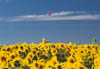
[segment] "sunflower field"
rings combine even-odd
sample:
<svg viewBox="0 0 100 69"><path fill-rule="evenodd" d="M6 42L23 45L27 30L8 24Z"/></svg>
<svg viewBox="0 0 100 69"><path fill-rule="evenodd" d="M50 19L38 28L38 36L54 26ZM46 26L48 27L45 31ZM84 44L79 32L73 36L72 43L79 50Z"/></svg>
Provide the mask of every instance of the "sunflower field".
<svg viewBox="0 0 100 69"><path fill-rule="evenodd" d="M24 43L20 43L12 45L8 45L0 46L0 69L100 69L100 46L97 44L80 44L80 45L69 42L68 44L62 43L50 43L45 41L45 39L43 39L43 41L39 44L32 43L30 44Z"/></svg>

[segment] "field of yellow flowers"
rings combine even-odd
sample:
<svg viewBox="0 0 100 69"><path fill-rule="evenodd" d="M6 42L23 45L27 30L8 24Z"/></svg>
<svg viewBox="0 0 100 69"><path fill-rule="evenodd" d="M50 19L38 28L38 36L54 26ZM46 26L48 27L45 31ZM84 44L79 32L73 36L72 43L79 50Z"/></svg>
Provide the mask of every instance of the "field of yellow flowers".
<svg viewBox="0 0 100 69"><path fill-rule="evenodd" d="M80 45L69 42L68 44L62 43L47 43L44 38L43 41L43 42L39 44L32 43L30 44L24 43L20 43L13 45L5 46L7 45L1 46L0 47L0 69L100 69L100 46L96 44L80 44Z"/></svg>

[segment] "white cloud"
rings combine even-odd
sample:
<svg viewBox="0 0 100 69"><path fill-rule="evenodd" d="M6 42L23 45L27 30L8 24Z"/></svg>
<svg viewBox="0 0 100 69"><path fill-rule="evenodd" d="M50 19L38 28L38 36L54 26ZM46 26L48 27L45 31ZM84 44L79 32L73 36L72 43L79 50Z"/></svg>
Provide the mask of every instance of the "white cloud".
<svg viewBox="0 0 100 69"><path fill-rule="evenodd" d="M61 11L63 12L56 13L52 13L52 16L57 16L68 15L75 13L73 12L67 12Z"/></svg>
<svg viewBox="0 0 100 69"><path fill-rule="evenodd" d="M4 18L0 18L0 22L6 22L4 21L8 22L12 22L25 21L51 21L58 20L56 21L61 20L100 20L100 14L96 14L96 13L93 15L88 12L83 11L79 12L70 12L66 11L62 11L60 12L56 13L58 12L54 13L51 13L51 16L48 16L48 14L36 15L38 14L29 15L19 16ZM84 14L83 15L83 13L84 13Z"/></svg>

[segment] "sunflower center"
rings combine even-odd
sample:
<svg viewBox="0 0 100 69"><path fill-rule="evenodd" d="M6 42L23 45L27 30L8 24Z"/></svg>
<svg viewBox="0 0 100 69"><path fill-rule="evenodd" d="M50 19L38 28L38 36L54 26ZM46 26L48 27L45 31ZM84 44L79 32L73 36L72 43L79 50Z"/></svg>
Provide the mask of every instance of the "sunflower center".
<svg viewBox="0 0 100 69"><path fill-rule="evenodd" d="M83 53L83 51L80 52Z"/></svg>
<svg viewBox="0 0 100 69"><path fill-rule="evenodd" d="M1 57L2 61L6 61L6 57L2 57L2 59Z"/></svg>
<svg viewBox="0 0 100 69"><path fill-rule="evenodd" d="M62 54L62 58L66 57L64 56L66 55Z"/></svg>
<svg viewBox="0 0 100 69"><path fill-rule="evenodd" d="M28 59L29 64L32 62L30 61L32 60Z"/></svg>
<svg viewBox="0 0 100 69"><path fill-rule="evenodd" d="M61 47L64 47L64 45L61 45Z"/></svg>
<svg viewBox="0 0 100 69"><path fill-rule="evenodd" d="M14 67L20 67L21 63L20 65L20 61L15 61L14 65L16 66Z"/></svg>
<svg viewBox="0 0 100 69"><path fill-rule="evenodd" d="M38 63L35 63L35 66L38 67Z"/></svg>
<svg viewBox="0 0 100 69"><path fill-rule="evenodd" d="M26 51L27 54L28 52L28 50L24 50Z"/></svg>
<svg viewBox="0 0 100 69"><path fill-rule="evenodd" d="M24 49L23 46L19 47L23 50Z"/></svg>
<svg viewBox="0 0 100 69"><path fill-rule="evenodd" d="M92 58L89 58L89 61L92 61Z"/></svg>
<svg viewBox="0 0 100 69"><path fill-rule="evenodd" d="M56 50L52 51L55 53L56 53Z"/></svg>
<svg viewBox="0 0 100 69"><path fill-rule="evenodd" d="M18 46L14 47L17 49L18 49Z"/></svg>
<svg viewBox="0 0 100 69"><path fill-rule="evenodd" d="M33 54L36 54L36 51L33 51Z"/></svg>
<svg viewBox="0 0 100 69"><path fill-rule="evenodd" d="M9 64L8 67L11 67L11 64Z"/></svg>
<svg viewBox="0 0 100 69"><path fill-rule="evenodd" d="M80 69L85 69L82 67L80 67Z"/></svg>
<svg viewBox="0 0 100 69"><path fill-rule="evenodd" d="M54 65L56 65L56 62L53 62Z"/></svg>
<svg viewBox="0 0 100 69"><path fill-rule="evenodd" d="M74 63L74 60L72 59L69 61L72 63Z"/></svg>
<svg viewBox="0 0 100 69"><path fill-rule="evenodd" d="M10 57L13 59L16 57L13 55Z"/></svg>
<svg viewBox="0 0 100 69"><path fill-rule="evenodd" d="M7 51L10 51L10 48L7 48Z"/></svg>
<svg viewBox="0 0 100 69"><path fill-rule="evenodd" d="M32 55L28 55L30 56L31 59L32 57Z"/></svg>

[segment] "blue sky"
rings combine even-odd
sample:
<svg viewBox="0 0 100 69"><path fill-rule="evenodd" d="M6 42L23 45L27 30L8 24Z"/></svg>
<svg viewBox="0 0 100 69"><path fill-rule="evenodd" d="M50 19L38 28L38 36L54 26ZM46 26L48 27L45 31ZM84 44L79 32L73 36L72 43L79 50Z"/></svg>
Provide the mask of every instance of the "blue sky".
<svg viewBox="0 0 100 69"><path fill-rule="evenodd" d="M99 32L100 26L100 5L100 1L98 0L0 0L0 38L1 44L5 44L4 43L8 44L12 42L12 43L23 42L27 42L29 43L33 41L33 42L37 43L41 42L41 40L43 37L50 41L55 42L62 42L67 43L70 41L80 44L81 43L90 43L92 38L97 38L98 42L96 43L100 44L100 30ZM51 16L48 16L48 13L51 13Z"/></svg>

